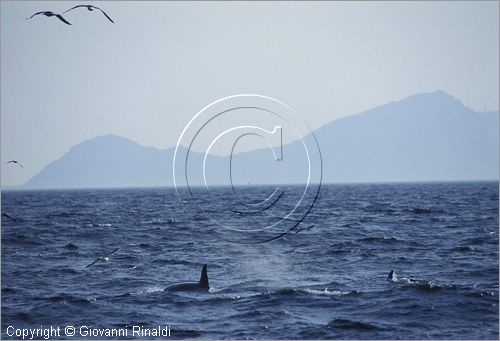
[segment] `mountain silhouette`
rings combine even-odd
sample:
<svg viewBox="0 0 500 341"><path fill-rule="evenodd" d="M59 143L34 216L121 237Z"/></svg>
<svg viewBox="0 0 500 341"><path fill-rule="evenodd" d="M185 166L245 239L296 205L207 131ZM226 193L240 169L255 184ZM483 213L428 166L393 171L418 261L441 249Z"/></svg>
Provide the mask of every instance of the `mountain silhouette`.
<svg viewBox="0 0 500 341"><path fill-rule="evenodd" d="M369 182L491 180L498 179L499 112L476 112L466 107L458 100L443 91L437 91L432 93L417 94L398 101L389 103L358 114L336 120L318 129L314 133L321 149L323 164L323 182ZM113 135L106 135L87 140L73 147L59 159L52 162L25 184L21 188L88 188L173 186L172 167L174 148L162 150L150 147L145 147L125 138ZM303 148L299 140L283 146L284 161L275 162L269 148L237 154L233 159L234 182L238 184L302 183L307 175L307 165L302 158ZM207 178L210 184L228 185L228 157L210 156L207 160L211 173ZM201 167L203 154L194 152L194 167ZM196 175L192 184L201 186L203 179ZM181 149L180 156L185 155L185 150Z"/></svg>

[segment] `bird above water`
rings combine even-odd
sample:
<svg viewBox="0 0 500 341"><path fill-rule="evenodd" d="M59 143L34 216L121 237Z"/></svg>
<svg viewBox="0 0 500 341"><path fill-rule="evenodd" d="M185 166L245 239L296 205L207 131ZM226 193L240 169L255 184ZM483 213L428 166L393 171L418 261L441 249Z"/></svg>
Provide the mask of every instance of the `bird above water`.
<svg viewBox="0 0 500 341"><path fill-rule="evenodd" d="M54 16L58 18L61 21L68 25L73 25L69 22L60 14L55 13L51 11L42 11L34 14L30 17L25 19L32 19L32 18L38 15L43 15L48 17L52 17Z"/></svg>
<svg viewBox="0 0 500 341"><path fill-rule="evenodd" d="M85 268L87 268L95 264L100 261L105 261L105 262L109 261L109 256L119 250L119 248L116 248L116 249L103 256L99 257L94 261L86 266Z"/></svg>
<svg viewBox="0 0 500 341"><path fill-rule="evenodd" d="M18 161L14 159L12 160L10 160L6 162L6 164L10 164L10 163L19 165L21 168L24 168L22 164Z"/></svg>
<svg viewBox="0 0 500 341"><path fill-rule="evenodd" d="M101 8L91 5L78 5L69 9L62 13L63 14L67 13L68 12L77 8L87 8L89 12L90 11L96 10L96 9L102 12L105 17L112 23L114 23L114 22Z"/></svg>
<svg viewBox="0 0 500 341"><path fill-rule="evenodd" d="M15 218L11 216L6 213L2 212L1 215L2 219L4 217L11 220L11 221L18 222L18 219Z"/></svg>

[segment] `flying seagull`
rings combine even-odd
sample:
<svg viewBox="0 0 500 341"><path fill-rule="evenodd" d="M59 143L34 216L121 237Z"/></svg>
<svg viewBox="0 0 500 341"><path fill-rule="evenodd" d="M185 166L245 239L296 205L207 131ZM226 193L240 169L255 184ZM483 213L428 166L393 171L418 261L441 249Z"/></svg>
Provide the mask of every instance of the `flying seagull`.
<svg viewBox="0 0 500 341"><path fill-rule="evenodd" d="M111 252L101 257L99 257L93 262L86 266L85 268L87 268L95 264L100 261L108 261L109 259L108 257L112 254L119 250L119 247Z"/></svg>
<svg viewBox="0 0 500 341"><path fill-rule="evenodd" d="M35 16L40 15L44 15L48 17L52 17L54 16L56 17L63 22L68 25L71 25L71 23L69 22L60 14L55 13L51 11L42 11L34 14L30 17L25 19L31 19Z"/></svg>
<svg viewBox="0 0 500 341"><path fill-rule="evenodd" d="M303 227L299 229L296 231L294 232L297 233L303 230L309 230L317 225L314 224L312 225L311 225L307 227Z"/></svg>
<svg viewBox="0 0 500 341"><path fill-rule="evenodd" d="M21 168L24 168L22 164L18 161L14 159L13 160L7 161L6 164L12 163L15 164L19 165Z"/></svg>
<svg viewBox="0 0 500 341"><path fill-rule="evenodd" d="M3 218L4 217L9 219L15 222L19 221L15 218L11 216L6 213L1 213L1 217Z"/></svg>
<svg viewBox="0 0 500 341"><path fill-rule="evenodd" d="M102 12L105 17L112 23L114 23L114 22L101 8L91 5L78 5L69 9L62 13L63 14L67 13L68 12L77 8L81 8L84 7L88 9L88 11L98 10Z"/></svg>

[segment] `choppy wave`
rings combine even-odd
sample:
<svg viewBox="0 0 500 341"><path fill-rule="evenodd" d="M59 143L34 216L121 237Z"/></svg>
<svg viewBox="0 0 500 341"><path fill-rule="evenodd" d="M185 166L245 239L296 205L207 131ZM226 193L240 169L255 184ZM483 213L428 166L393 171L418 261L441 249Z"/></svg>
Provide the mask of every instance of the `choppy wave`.
<svg viewBox="0 0 500 341"><path fill-rule="evenodd" d="M60 295L52 296L37 296L33 298L36 301L47 301L59 303L69 303L81 305L82 304L91 304L93 300L84 297L72 295L70 294L58 294Z"/></svg>
<svg viewBox="0 0 500 341"><path fill-rule="evenodd" d="M283 288L275 290L267 291L266 290L265 294L270 295L278 295L291 296L299 294L304 294L316 296L337 296L350 295L359 294L359 292L355 290L346 291L338 290L334 290L326 288L322 289L302 288Z"/></svg>
<svg viewBox="0 0 500 341"><path fill-rule="evenodd" d="M366 330L376 329L379 328L375 325L370 323L352 320L346 319L336 319L334 320L333 320L328 323L328 327L331 328L351 329Z"/></svg>
<svg viewBox="0 0 500 341"><path fill-rule="evenodd" d="M2 211L12 213L18 220L2 219L2 324L30 328L41 324L66 325L102 325L122 328L136 324L150 326L167 324L171 326L172 338L237 339L463 339L498 339L498 183L476 183L365 185L324 185L312 212L304 221L304 226L315 226L310 230L293 233L269 243L248 245L225 242L208 232L215 228L208 215L197 220L179 207L174 189L140 189L85 191L9 191L2 194ZM224 222L240 222L243 228L251 227L255 216L264 220L283 215L282 209L295 206L291 201L298 187L289 186L281 199L284 204L254 215L229 216L225 201L213 200L207 210ZM207 263L211 290L207 293L169 293L162 290L172 283L199 281L201 265ZM249 188L251 200L264 198L275 188ZM116 250L107 260L85 268L97 258ZM391 268L397 272L399 281L386 281ZM215 199L224 197L227 189L218 187ZM8 338L3 329L2 339ZM177 223L168 224L173 217Z"/></svg>

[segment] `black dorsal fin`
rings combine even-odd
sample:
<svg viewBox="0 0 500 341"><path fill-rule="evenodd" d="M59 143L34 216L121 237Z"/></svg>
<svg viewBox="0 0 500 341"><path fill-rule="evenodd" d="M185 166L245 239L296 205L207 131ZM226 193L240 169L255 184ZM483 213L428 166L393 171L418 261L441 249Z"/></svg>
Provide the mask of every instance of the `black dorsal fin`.
<svg viewBox="0 0 500 341"><path fill-rule="evenodd" d="M200 278L199 284L201 288L209 288L209 284L207 270L207 266L208 265L204 264L202 270Z"/></svg>

